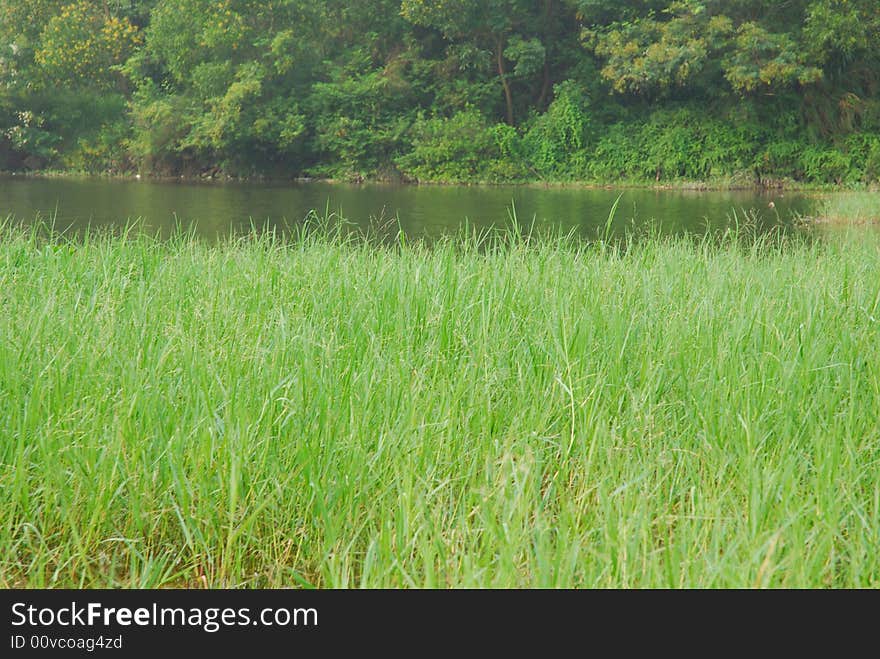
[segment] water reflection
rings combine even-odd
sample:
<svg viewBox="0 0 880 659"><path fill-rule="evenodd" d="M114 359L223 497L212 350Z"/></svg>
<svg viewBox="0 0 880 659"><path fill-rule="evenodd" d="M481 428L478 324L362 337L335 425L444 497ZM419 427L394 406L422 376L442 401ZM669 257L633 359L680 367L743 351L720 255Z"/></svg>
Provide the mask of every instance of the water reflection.
<svg viewBox="0 0 880 659"><path fill-rule="evenodd" d="M142 230L168 236L177 225L192 226L198 234L211 239L255 226L286 229L302 221L312 211L337 213L362 228L383 224L414 238L434 238L459 231L464 222L477 229L508 224L513 211L520 226L552 226L592 236L603 229L615 200L621 197L613 228L617 233L651 227L663 233L697 232L723 229L750 216L762 227L791 226L794 216L811 210L812 199L798 194L767 194L733 191L719 192L636 190L595 189L527 187L466 187L332 184L326 183L240 183L230 184L97 180L36 179L13 177L0 180L0 216L12 215L23 223L33 222L36 217L53 218L57 230L79 231L87 227L117 227L137 218Z"/></svg>

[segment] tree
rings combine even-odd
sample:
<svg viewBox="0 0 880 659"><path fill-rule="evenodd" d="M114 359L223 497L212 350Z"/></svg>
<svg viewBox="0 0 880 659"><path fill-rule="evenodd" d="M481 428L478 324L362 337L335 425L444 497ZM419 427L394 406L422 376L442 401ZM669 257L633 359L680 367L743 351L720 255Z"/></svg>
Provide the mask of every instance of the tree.
<svg viewBox="0 0 880 659"><path fill-rule="evenodd" d="M753 173L759 179L776 176L815 180L875 180L880 164L880 2L871 0L299 0L0 0L0 148L5 165L118 171L138 165L145 172L177 173L290 174L357 179L371 176L485 180L698 177Z"/></svg>
<svg viewBox="0 0 880 659"><path fill-rule="evenodd" d="M648 94L686 87L706 89L719 88L723 79L732 91L743 95L814 83L822 77L822 70L811 65L796 40L788 34L776 32L754 20L744 20L751 13L735 11L748 3L701 2L694 0L671 2L657 15L653 11L627 22L615 22L608 26L588 26L585 35L588 47L606 62L601 75L620 93Z"/></svg>
<svg viewBox="0 0 880 659"><path fill-rule="evenodd" d="M504 94L507 124L513 125L515 121L514 99L508 62L515 62L514 75L529 76L543 70L546 59L546 48L536 33L541 31L542 22L547 23L553 15L554 3L548 0L541 11L538 3L521 0L490 0L483 2L474 2L470 0L403 0L401 7L402 15L414 24L437 29L450 41L467 43L478 49L484 48L489 50Z"/></svg>
<svg viewBox="0 0 880 659"><path fill-rule="evenodd" d="M98 4L84 0L61 6L60 12L49 19L39 35L39 45L35 50L34 59L49 85L74 84L82 86L113 87L121 82L116 68L125 62L136 47L143 42L137 28L125 17L112 15L106 2Z"/></svg>

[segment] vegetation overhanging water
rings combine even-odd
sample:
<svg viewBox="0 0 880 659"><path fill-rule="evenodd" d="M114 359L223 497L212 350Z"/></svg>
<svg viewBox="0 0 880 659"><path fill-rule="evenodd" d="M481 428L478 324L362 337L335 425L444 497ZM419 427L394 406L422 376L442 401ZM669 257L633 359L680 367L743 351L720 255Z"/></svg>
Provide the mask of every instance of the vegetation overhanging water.
<svg viewBox="0 0 880 659"><path fill-rule="evenodd" d="M136 2L96 2L89 0L0 0L0 170L45 170L208 176L306 176L347 180L381 179L415 181L570 181L666 183L688 180L735 186L819 185L876 186L880 180L880 12L876 0L705 1L511 0L361 0L347 3L334 0L144 0Z"/></svg>

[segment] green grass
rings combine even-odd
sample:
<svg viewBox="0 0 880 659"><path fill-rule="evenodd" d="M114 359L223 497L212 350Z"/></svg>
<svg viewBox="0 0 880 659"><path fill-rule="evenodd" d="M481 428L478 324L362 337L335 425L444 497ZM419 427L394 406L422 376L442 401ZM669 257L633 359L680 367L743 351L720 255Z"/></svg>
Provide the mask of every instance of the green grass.
<svg viewBox="0 0 880 659"><path fill-rule="evenodd" d="M377 246L314 234L289 243L251 236L211 246L185 236L165 243L144 237L47 240L6 226L0 236L0 584L4 587L298 587L879 587L880 583L880 241L874 232L842 234L820 242L647 240L621 248L560 240L449 240L433 246Z"/></svg>
<svg viewBox="0 0 880 659"><path fill-rule="evenodd" d="M830 224L834 225L847 224L858 224L876 226L880 226L880 192L848 192L830 195L822 198L817 205L816 217L807 219L818 224Z"/></svg>

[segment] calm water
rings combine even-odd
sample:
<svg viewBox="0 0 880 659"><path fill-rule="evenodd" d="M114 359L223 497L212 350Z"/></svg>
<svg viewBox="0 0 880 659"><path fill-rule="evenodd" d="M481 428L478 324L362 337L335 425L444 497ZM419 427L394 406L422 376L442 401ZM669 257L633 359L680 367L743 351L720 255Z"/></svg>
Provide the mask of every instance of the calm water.
<svg viewBox="0 0 880 659"><path fill-rule="evenodd" d="M116 227L138 217L145 231L167 235L178 224L193 225L198 234L212 239L252 225L288 228L299 222L313 209L332 211L363 227L392 224L396 232L397 220L408 236L432 238L457 231L465 221L476 227L503 226L509 223L509 212L514 206L520 224L549 223L593 237L604 224L620 190L524 187L455 187L329 184L325 183L247 184L206 184L134 181L0 178L0 217L12 215L18 222L31 223L37 218L55 218L55 229L76 231L88 227ZM753 192L711 192L624 190L615 222L616 231L651 224L668 233L721 229L732 223L734 214L755 210L762 226L789 225L794 213L809 212L812 200L798 194L761 194Z"/></svg>

